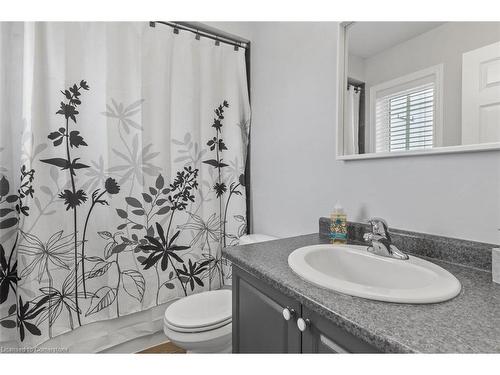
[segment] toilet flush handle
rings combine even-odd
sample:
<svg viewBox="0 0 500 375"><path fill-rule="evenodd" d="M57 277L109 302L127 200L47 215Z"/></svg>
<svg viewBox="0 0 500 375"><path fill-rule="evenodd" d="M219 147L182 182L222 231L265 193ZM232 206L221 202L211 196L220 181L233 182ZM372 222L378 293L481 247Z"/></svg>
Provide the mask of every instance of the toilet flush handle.
<svg viewBox="0 0 500 375"><path fill-rule="evenodd" d="M282 312L283 318L288 321L289 320L293 317L295 316L296 312L294 309L287 306L287 307L284 308Z"/></svg>

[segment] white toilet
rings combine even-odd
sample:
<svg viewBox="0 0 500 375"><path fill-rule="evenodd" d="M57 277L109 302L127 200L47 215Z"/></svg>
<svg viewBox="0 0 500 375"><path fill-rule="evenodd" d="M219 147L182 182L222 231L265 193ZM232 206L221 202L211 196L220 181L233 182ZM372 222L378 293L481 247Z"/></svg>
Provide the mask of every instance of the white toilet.
<svg viewBox="0 0 500 375"><path fill-rule="evenodd" d="M251 234L249 235L245 235L240 237L239 240L239 245L242 245L254 243L269 241L278 239L277 237L261 234Z"/></svg>
<svg viewBox="0 0 500 375"><path fill-rule="evenodd" d="M232 292L228 289L219 289L221 290L208 291L195 294L182 298L169 305L165 312L163 324L164 332L171 342L190 353L232 353ZM253 234L240 237L240 245L272 240L278 238L265 235Z"/></svg>

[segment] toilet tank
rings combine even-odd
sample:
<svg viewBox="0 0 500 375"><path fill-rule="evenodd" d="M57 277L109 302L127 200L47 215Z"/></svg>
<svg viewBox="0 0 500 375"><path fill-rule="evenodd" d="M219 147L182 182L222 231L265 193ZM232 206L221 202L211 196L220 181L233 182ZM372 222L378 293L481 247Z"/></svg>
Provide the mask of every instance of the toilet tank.
<svg viewBox="0 0 500 375"><path fill-rule="evenodd" d="M269 241L278 239L279 238L263 234L248 234L250 235L245 235L240 237L239 240L239 245L242 245L255 243Z"/></svg>

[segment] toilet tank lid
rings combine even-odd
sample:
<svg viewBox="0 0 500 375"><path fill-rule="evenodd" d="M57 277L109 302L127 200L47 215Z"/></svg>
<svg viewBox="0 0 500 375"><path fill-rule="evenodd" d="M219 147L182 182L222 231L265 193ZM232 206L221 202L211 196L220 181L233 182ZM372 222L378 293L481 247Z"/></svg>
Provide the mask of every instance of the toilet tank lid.
<svg viewBox="0 0 500 375"><path fill-rule="evenodd" d="M239 245L248 244L275 240L279 238L263 234L251 234L249 235L245 235L240 237L239 240Z"/></svg>

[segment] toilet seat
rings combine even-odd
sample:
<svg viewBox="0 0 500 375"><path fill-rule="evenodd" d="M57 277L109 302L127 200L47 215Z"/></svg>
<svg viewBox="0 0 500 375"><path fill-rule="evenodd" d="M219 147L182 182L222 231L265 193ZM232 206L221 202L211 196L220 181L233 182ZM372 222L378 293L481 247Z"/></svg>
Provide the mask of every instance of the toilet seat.
<svg viewBox="0 0 500 375"><path fill-rule="evenodd" d="M230 318L226 320L213 325L204 326L200 327L185 328L176 326L171 324L165 318L164 321L164 326L173 331L183 333L194 333L210 331L224 326L232 323L232 319Z"/></svg>
<svg viewBox="0 0 500 375"><path fill-rule="evenodd" d="M232 324L229 323L218 328L200 332L180 332L170 329L168 326L164 325L163 329L165 334L169 340L178 346L184 349L189 353L227 353L232 351Z"/></svg>
<svg viewBox="0 0 500 375"><path fill-rule="evenodd" d="M232 319L232 294L230 290L226 289L203 292L185 297L173 303L166 309L164 317L164 325L173 331L190 333L203 332L213 330L231 323Z"/></svg>

